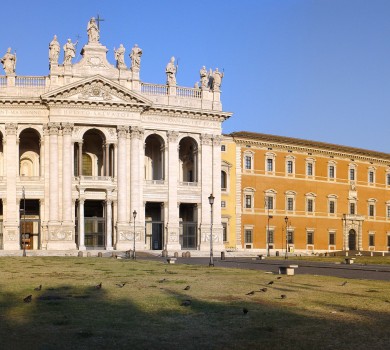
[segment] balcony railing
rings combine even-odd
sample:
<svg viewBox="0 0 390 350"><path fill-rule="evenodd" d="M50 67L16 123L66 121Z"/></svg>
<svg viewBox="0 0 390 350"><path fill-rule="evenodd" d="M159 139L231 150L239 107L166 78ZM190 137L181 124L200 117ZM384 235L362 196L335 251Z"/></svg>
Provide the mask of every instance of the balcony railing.
<svg viewBox="0 0 390 350"><path fill-rule="evenodd" d="M168 95L168 86L166 85L162 85L146 83L142 83L141 86L141 92L147 95Z"/></svg>
<svg viewBox="0 0 390 350"><path fill-rule="evenodd" d="M181 186L185 186L194 187L198 186L198 183L196 182L179 182L180 187Z"/></svg>
<svg viewBox="0 0 390 350"><path fill-rule="evenodd" d="M165 184L165 180L145 180L145 183L149 185L163 185Z"/></svg>
<svg viewBox="0 0 390 350"><path fill-rule="evenodd" d="M42 87L44 88L46 84L46 78L44 77L30 76L20 76L15 78L15 86L20 87Z"/></svg>

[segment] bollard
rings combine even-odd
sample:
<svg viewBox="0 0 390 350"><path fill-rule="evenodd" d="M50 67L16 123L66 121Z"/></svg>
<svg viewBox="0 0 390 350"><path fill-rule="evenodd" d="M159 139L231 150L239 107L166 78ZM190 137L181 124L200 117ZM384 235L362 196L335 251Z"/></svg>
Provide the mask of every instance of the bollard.
<svg viewBox="0 0 390 350"><path fill-rule="evenodd" d="M276 251L275 255L276 253L276 256L279 256L279 251Z"/></svg>
<svg viewBox="0 0 390 350"><path fill-rule="evenodd" d="M182 257L185 258L186 256L186 252L182 252Z"/></svg>
<svg viewBox="0 0 390 350"><path fill-rule="evenodd" d="M174 258L178 258L178 252L175 252L174 254Z"/></svg>
<svg viewBox="0 0 390 350"><path fill-rule="evenodd" d="M89 252L87 252L87 257L91 257L91 253Z"/></svg>
<svg viewBox="0 0 390 350"><path fill-rule="evenodd" d="M185 254L186 259L187 258L190 258L191 256L191 254L188 250Z"/></svg>
<svg viewBox="0 0 390 350"><path fill-rule="evenodd" d="M98 252L98 257L102 257L103 256L102 252Z"/></svg>
<svg viewBox="0 0 390 350"><path fill-rule="evenodd" d="M83 257L83 252L81 251L78 252L78 257Z"/></svg>
<svg viewBox="0 0 390 350"><path fill-rule="evenodd" d="M167 250L162 250L162 257L167 257L168 255L168 254Z"/></svg>
<svg viewBox="0 0 390 350"><path fill-rule="evenodd" d="M225 253L223 250L221 253L221 260L225 260Z"/></svg>

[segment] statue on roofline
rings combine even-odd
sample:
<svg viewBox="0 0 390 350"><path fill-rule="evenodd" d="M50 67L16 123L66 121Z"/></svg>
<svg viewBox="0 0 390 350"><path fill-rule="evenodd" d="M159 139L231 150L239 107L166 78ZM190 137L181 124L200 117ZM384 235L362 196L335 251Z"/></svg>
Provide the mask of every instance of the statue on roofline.
<svg viewBox="0 0 390 350"><path fill-rule="evenodd" d="M124 58L125 49L123 45L124 44L120 44L119 48L117 49L114 48L114 52L116 61L116 67L119 69L126 69L127 67L125 63Z"/></svg>
<svg viewBox="0 0 390 350"><path fill-rule="evenodd" d="M177 68L175 64L175 58L172 56L169 63L167 64L166 69L167 81L167 85L171 86L175 86L176 84L176 76Z"/></svg>
<svg viewBox="0 0 390 350"><path fill-rule="evenodd" d="M16 67L16 53L12 54L11 52L11 48L8 48L6 54L2 57L0 62L3 64L3 68L5 72L6 75L11 75L15 73Z"/></svg>
<svg viewBox="0 0 390 350"><path fill-rule="evenodd" d="M54 37L52 41L50 42L49 47L49 60L50 64L58 64L58 62L60 51L60 45L58 41L57 42L57 37L55 34Z"/></svg>
<svg viewBox="0 0 390 350"><path fill-rule="evenodd" d="M132 70L137 69L139 70L140 69L140 65L142 53L143 53L141 47L140 49L136 43L132 49L130 56L132 64L131 66Z"/></svg>
<svg viewBox="0 0 390 350"><path fill-rule="evenodd" d="M63 47L64 53L64 64L71 64L72 59L76 56L76 46L78 42L77 40L76 43L72 43L70 38L67 42Z"/></svg>
<svg viewBox="0 0 390 350"><path fill-rule="evenodd" d="M88 43L92 43L99 42L99 29L96 23L96 21L94 17L92 17L88 23L87 29L88 39Z"/></svg>

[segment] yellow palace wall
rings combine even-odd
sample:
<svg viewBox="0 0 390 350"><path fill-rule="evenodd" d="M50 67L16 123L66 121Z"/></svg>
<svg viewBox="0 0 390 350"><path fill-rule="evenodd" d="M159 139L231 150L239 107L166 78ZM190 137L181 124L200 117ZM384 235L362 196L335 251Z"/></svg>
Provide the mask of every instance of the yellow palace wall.
<svg viewBox="0 0 390 350"><path fill-rule="evenodd" d="M293 232L293 241L288 245L291 250L304 251L355 250L388 251L390 243L390 166L390 155L346 147L289 138L276 137L269 135L240 132L231 134L236 145L237 186L236 215L238 224L236 230L237 247L251 249L267 249L267 225L269 220L269 228L273 233L273 240L270 244L270 249L277 250L286 249L286 217L288 231ZM293 197L293 210L287 210L287 196ZM269 209L269 219L266 200L268 196L273 197L272 209ZM267 171L267 161L270 157L273 161L273 171ZM334 179L329 177L329 165L334 165L335 173ZM246 231L252 231L252 242L246 242ZM350 167L355 168L355 180L350 180ZM247 169L246 156L251 157L251 168ZM288 173L287 161L292 161L292 173ZM334 201L334 213L330 213L329 201ZM246 200L247 195L252 196L252 205L247 205ZM355 232L355 242L350 240L349 232ZM308 175L308 163L312 163L312 175ZM312 212L308 208L308 199L312 199ZM351 212L351 202L355 202L355 213ZM373 214L369 212L369 204L374 206ZM234 197L231 192L227 200L233 201ZM369 171L373 172L373 183L369 177ZM335 242L330 242L330 234L334 235ZM307 233L313 238L311 243ZM229 153L229 159L234 160Z"/></svg>

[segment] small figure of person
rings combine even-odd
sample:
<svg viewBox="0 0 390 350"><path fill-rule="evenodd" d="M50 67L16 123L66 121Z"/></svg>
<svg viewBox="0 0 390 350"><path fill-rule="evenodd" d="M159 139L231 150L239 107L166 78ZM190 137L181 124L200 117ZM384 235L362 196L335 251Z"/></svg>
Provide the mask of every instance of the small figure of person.
<svg viewBox="0 0 390 350"><path fill-rule="evenodd" d="M119 47L116 51L114 47L114 50L116 62L116 67L119 69L126 69L127 67L124 60L125 49L122 43Z"/></svg>
<svg viewBox="0 0 390 350"><path fill-rule="evenodd" d="M12 54L11 52L11 48L8 48L6 54L2 57L1 62L3 64L3 68L5 72L6 75L11 75L15 73L16 67L16 53Z"/></svg>
<svg viewBox="0 0 390 350"><path fill-rule="evenodd" d="M219 71L217 67L213 74L213 91L217 91L216 92L220 91L220 88L223 76L224 76L224 73L220 72Z"/></svg>
<svg viewBox="0 0 390 350"><path fill-rule="evenodd" d="M87 29L88 39L88 43L92 43L100 41L99 40L99 29L97 25L94 17L92 17L88 23Z"/></svg>
<svg viewBox="0 0 390 350"><path fill-rule="evenodd" d="M60 51L60 45L58 41L57 42L57 37L55 34L54 37L52 41L50 42L49 47L49 60L50 64L58 64L58 62Z"/></svg>
<svg viewBox="0 0 390 350"><path fill-rule="evenodd" d="M176 74L177 68L175 64L175 58L172 56L169 63L167 64L166 68L167 80L167 84L170 86L175 86L176 84Z"/></svg>
<svg viewBox="0 0 390 350"><path fill-rule="evenodd" d="M71 43L71 39L68 39L66 44L63 46L64 52L64 65L71 64L72 59L76 56L76 50L77 40L76 43Z"/></svg>
<svg viewBox="0 0 390 350"><path fill-rule="evenodd" d="M209 75L205 66L203 66L200 70L200 76L201 86L202 90L206 90L208 86L209 79Z"/></svg>
<svg viewBox="0 0 390 350"><path fill-rule="evenodd" d="M136 43L132 49L130 56L132 65L132 69L140 69L140 65L142 53L142 49L139 48L137 44Z"/></svg>

